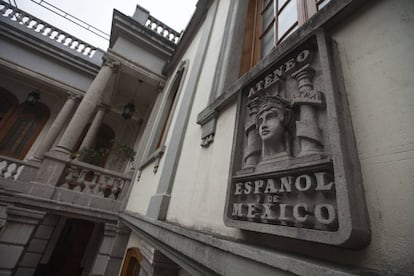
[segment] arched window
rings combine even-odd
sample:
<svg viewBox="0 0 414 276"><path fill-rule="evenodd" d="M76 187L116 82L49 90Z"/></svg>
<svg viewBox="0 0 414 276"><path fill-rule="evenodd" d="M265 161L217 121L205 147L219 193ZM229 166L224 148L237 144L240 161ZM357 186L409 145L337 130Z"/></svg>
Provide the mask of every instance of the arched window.
<svg viewBox="0 0 414 276"><path fill-rule="evenodd" d="M7 102L2 100L2 116L0 124L0 154L18 159L23 159L44 126L50 115L49 109L43 103L38 103L31 105L24 102L15 108L11 107L7 108Z"/></svg>
<svg viewBox="0 0 414 276"><path fill-rule="evenodd" d="M141 262L143 257L138 248L129 248L127 251L122 268L121 274L119 275L124 276L138 276L141 266Z"/></svg>
<svg viewBox="0 0 414 276"><path fill-rule="evenodd" d="M178 71L176 75L167 100L164 110L165 110L164 117L162 121L162 126L161 131L157 140L155 149L158 149L162 144L165 138L166 133L170 122L173 109L176 104L178 94L181 82L184 72L185 68L183 67Z"/></svg>
<svg viewBox="0 0 414 276"><path fill-rule="evenodd" d="M0 88L0 127L3 120L6 120L15 109L18 104L17 98L6 90L2 88Z"/></svg>

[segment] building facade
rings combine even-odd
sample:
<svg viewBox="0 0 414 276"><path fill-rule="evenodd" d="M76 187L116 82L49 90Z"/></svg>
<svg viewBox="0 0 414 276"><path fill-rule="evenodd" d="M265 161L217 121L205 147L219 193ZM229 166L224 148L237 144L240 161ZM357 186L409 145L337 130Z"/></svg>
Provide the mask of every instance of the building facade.
<svg viewBox="0 0 414 276"><path fill-rule="evenodd" d="M414 200L413 181L414 101L412 73L414 61L411 51L414 45L414 4L408 0L355 1L200 0L186 29L180 34L153 17L139 5L132 17L114 11L109 49L104 52L6 3L1 4L0 44L1 95L0 126L0 192L1 196L0 271L7 275L413 275L414 219L410 213Z"/></svg>

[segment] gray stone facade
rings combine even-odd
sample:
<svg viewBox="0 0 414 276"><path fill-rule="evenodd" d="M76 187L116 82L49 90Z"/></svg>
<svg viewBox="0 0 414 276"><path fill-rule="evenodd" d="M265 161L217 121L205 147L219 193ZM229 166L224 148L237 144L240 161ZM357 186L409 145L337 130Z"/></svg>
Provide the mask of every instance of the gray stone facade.
<svg viewBox="0 0 414 276"><path fill-rule="evenodd" d="M6 3L0 4L0 100L11 104L13 112L6 110L0 119L0 275L175 275L412 275L414 266L409 257L414 250L412 232L414 221L409 211L412 204L413 130L412 93L414 6L410 0L384 1L328 0L306 21L294 26L291 33L243 74L238 74L245 48L247 16L255 1L200 0L185 31L178 33L139 6L131 17L114 10L109 50L104 52L52 26L47 30L43 21ZM11 134L18 110L39 110L44 105L48 112L43 127L34 133L23 157L3 155L6 127ZM28 107L27 96L35 87L40 92L39 105ZM291 0L299 9L308 9L312 1ZM132 104L136 112L123 117L125 104ZM42 34L33 31L30 24L37 24ZM120 156L122 149L135 156ZM89 161L80 156L86 152L91 154ZM116 152L113 148L116 139L121 145ZM78 52L72 48L76 45L85 45ZM49 31L61 37L57 40Z"/></svg>

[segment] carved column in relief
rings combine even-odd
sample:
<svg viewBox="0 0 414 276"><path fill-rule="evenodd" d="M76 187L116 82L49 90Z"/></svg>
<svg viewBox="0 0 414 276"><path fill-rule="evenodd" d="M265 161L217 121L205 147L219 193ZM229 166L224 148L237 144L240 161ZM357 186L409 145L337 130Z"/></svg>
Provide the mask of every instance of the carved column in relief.
<svg viewBox="0 0 414 276"><path fill-rule="evenodd" d="M323 144L322 137L322 132L318 125L318 113L317 108L320 108L324 106L322 94L321 92L313 90L313 81L314 71L309 65L305 65L301 69L291 74L296 80L298 84L298 90L293 95L292 106L299 106L300 114L300 121L296 121L296 133L300 140L301 148L299 156L302 156L317 153L321 153Z"/></svg>
<svg viewBox="0 0 414 276"><path fill-rule="evenodd" d="M248 109L249 113L246 120L245 125L245 131L247 143L244 153L244 168L248 168L255 167L260 160L261 146L261 140L258 134L256 129L255 118L258 111L257 108L257 98L250 100L248 105Z"/></svg>

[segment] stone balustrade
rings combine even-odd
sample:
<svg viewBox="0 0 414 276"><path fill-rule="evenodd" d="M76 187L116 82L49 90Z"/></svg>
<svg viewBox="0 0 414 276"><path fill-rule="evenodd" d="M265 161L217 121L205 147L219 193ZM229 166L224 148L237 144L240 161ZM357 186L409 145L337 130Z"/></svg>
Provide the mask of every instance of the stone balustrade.
<svg viewBox="0 0 414 276"><path fill-rule="evenodd" d="M131 178L126 176L123 174L108 170L82 162L74 160L68 166L63 177L60 187L63 188L75 191L115 200L119 198L122 190L129 185Z"/></svg>
<svg viewBox="0 0 414 276"><path fill-rule="evenodd" d="M7 179L14 181L18 179L22 179L23 174L26 176L24 178L30 177L34 171L35 172L38 168L38 167L32 164L27 163L21 160L16 159L4 156L0 156L0 178ZM26 169L26 173L23 173L21 172ZM29 172L30 170L30 176L27 172Z"/></svg>
<svg viewBox="0 0 414 276"><path fill-rule="evenodd" d="M22 161L8 157L0 156L0 177L3 178L12 180L16 180L21 172L25 165Z"/></svg>
<svg viewBox="0 0 414 276"><path fill-rule="evenodd" d="M146 22L145 26L147 27L161 36L175 44L178 44L178 42L180 38L180 33L177 32L165 24L155 18L151 16L149 16Z"/></svg>
<svg viewBox="0 0 414 276"><path fill-rule="evenodd" d="M92 58L99 49L57 28L45 22L40 19L25 12L5 2L0 2L0 18L5 18L11 21L19 23L21 25L26 27L26 30L30 30L34 33L40 34L44 37L56 42L68 49L66 50L73 51L79 53L88 58Z"/></svg>

